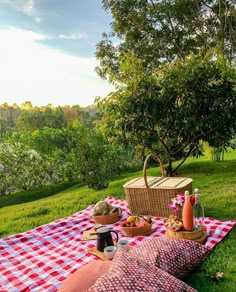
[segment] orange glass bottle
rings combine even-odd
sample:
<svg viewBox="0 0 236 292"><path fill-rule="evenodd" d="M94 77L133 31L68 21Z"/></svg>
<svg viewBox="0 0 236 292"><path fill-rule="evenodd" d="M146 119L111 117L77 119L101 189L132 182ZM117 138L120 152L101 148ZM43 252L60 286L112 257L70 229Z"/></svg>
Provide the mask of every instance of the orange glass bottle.
<svg viewBox="0 0 236 292"><path fill-rule="evenodd" d="M183 212L182 216L183 222L184 230L188 231L192 231L194 228L193 210L192 207L190 200L190 196L188 191L185 191L185 200L183 208Z"/></svg>

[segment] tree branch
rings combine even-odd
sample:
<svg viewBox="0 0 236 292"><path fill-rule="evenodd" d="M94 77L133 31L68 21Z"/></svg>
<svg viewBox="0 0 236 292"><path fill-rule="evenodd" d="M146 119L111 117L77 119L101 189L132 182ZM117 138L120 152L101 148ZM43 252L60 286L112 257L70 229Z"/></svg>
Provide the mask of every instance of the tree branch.
<svg viewBox="0 0 236 292"><path fill-rule="evenodd" d="M191 142L189 139L189 134L188 137L187 142L174 152L171 152L172 157L173 156L187 147Z"/></svg>
<svg viewBox="0 0 236 292"><path fill-rule="evenodd" d="M176 120L176 114L171 111L170 114L171 118L172 116L172 120L173 121L169 122L169 126L166 130L164 134L161 139L164 140L165 140L165 139L173 125L173 124Z"/></svg>
<svg viewBox="0 0 236 292"><path fill-rule="evenodd" d="M158 138L160 142L163 146L168 154L169 157L170 153L170 149L169 148L164 141L165 140L163 140L160 138Z"/></svg>
<svg viewBox="0 0 236 292"><path fill-rule="evenodd" d="M183 159L172 171L173 174L178 168L179 170L180 166L184 163L191 153L193 149L193 147L190 147L189 151L188 151Z"/></svg>
<svg viewBox="0 0 236 292"><path fill-rule="evenodd" d="M165 140L166 137L169 132L169 131L172 127L172 123L170 123L170 125L165 132L161 139L164 140Z"/></svg>
<svg viewBox="0 0 236 292"><path fill-rule="evenodd" d="M150 0L151 3L154 8L155 6L155 5L153 1L154 0Z"/></svg>
<svg viewBox="0 0 236 292"><path fill-rule="evenodd" d="M218 19L219 20L220 20L219 16L215 13L214 9L204 1L202 1L202 4L206 6L210 11L211 9L211 11Z"/></svg>
<svg viewBox="0 0 236 292"><path fill-rule="evenodd" d="M219 126L219 125L215 127L214 128L209 130L206 132L200 134L192 138L189 142L189 139L188 142L187 142L174 152L171 152L171 154L172 156L177 154L179 152L186 148L188 145L197 140L201 140L199 139L215 131Z"/></svg>

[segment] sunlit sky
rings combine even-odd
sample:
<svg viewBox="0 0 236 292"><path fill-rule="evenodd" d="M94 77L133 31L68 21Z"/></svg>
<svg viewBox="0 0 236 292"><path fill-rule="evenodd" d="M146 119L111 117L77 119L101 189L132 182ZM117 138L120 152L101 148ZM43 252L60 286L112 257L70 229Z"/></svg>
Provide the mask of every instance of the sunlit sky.
<svg viewBox="0 0 236 292"><path fill-rule="evenodd" d="M101 0L0 0L0 105L6 102L10 105L14 103L20 105L26 101L31 101L34 106L51 104L55 106L62 105L78 105L85 106L93 104L95 96L104 97L113 90L112 86L98 76L94 70L98 62L95 57L96 45L101 39L103 32L109 32L112 19L102 8Z"/></svg>

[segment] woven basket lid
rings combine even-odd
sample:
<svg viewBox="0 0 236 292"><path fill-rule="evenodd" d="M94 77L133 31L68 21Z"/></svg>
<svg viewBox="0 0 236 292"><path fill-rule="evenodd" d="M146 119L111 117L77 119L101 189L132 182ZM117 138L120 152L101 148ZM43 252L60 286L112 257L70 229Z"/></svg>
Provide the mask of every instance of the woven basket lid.
<svg viewBox="0 0 236 292"><path fill-rule="evenodd" d="M147 177L148 184L150 188L161 189L176 189L183 188L187 186L192 183L192 179L191 178L177 177L151 177ZM127 188L146 188L145 184L144 179L143 177L139 177L128 182L122 187Z"/></svg>

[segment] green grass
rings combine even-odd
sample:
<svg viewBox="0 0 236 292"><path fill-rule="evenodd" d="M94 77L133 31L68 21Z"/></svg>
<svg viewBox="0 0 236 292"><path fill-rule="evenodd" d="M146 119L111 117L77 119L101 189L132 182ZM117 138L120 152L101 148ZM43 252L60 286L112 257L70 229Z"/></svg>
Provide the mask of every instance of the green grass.
<svg viewBox="0 0 236 292"><path fill-rule="evenodd" d="M0 216L1 220L0 231L0 237L4 237L13 234L29 230L38 226L72 214L87 207L89 205L109 196L113 196L119 198L125 198L123 184L131 179L142 175L142 171L132 173L124 173L112 181L107 189L99 191L92 190L85 186L70 184L66 183L54 186L48 186L44 188L29 192L23 192L7 196L0 196ZM214 162L205 158L196 159L192 158L188 159L178 174L178 176L184 176L193 178L193 188L198 187L201 191L206 216L224 220L236 219L236 151L229 151L225 156L225 162ZM221 292L223 291L232 292L236 291L236 229L235 227L222 242L218 244L211 254L201 267L187 278L186 282L201 292ZM222 280L218 282L214 282L210 277L220 271L224 272L224 276ZM160 175L159 168L152 168L148 170L148 175Z"/></svg>

